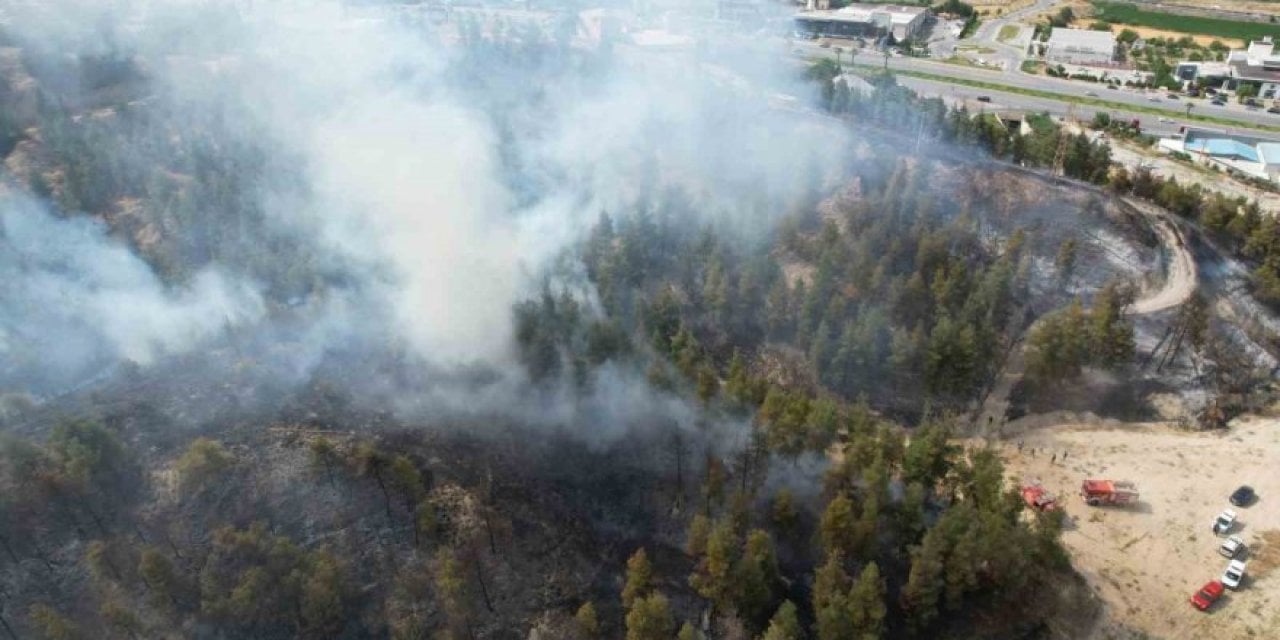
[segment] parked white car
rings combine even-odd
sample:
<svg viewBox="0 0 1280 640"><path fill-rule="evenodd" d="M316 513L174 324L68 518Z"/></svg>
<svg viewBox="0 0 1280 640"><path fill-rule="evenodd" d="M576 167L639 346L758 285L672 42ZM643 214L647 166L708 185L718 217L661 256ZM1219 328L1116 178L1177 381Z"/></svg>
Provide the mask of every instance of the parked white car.
<svg viewBox="0 0 1280 640"><path fill-rule="evenodd" d="M1225 586L1234 590L1238 588L1245 575L1246 567L1246 563L1239 560L1231 560L1221 579L1221 581Z"/></svg>
<svg viewBox="0 0 1280 640"><path fill-rule="evenodd" d="M1224 509L1217 517L1213 524L1212 529L1215 534L1222 535L1229 533L1233 527L1237 516L1236 512L1231 509Z"/></svg>
<svg viewBox="0 0 1280 640"><path fill-rule="evenodd" d="M1220 554L1230 559L1234 559L1238 555L1245 549L1244 541L1239 535L1231 535L1221 543L1219 550Z"/></svg>

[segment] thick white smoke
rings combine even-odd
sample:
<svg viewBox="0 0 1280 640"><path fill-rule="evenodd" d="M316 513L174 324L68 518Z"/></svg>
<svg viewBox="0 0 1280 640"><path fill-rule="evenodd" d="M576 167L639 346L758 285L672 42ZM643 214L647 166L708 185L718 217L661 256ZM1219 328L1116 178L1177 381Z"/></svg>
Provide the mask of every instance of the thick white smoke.
<svg viewBox="0 0 1280 640"><path fill-rule="evenodd" d="M540 291L548 262L585 234L602 210L617 211L677 184L698 203L691 213L734 229L763 228L786 212L769 206L813 183L816 171L838 170L844 140L839 128L769 109L763 92L746 91L692 56L646 58L646 53L619 55L604 73L588 78L562 72L518 82L538 88L539 108L526 110L502 82L510 73L502 53L487 60L472 53L464 69L458 51L419 26L359 17L334 2L240 3L196 31L182 0L115 4L97 30L72 28L76 14L50 3L38 15L23 17L26 34L64 52L132 51L144 61L154 93L146 106L206 121L211 113L233 133L256 141L288 169L287 175L263 175L262 204L271 230L311 247L342 274L320 297L291 305L313 315L310 331L292 333L301 369L355 343L403 345L447 382L479 365L497 372L485 389L430 388L413 401L448 407L532 406L545 421L566 422L581 408L618 423L616 413L663 403L638 372L609 369L600 373L594 398L576 398L566 389L531 399L514 364L512 305ZM80 344L66 358L97 361L118 357L139 361L195 348L223 327L273 323L280 310L251 293L265 287L231 265L202 274L180 291L170 291L135 257L88 222L66 222L28 212L22 251L80 229L81 252L115 257L112 267L82 260L60 271L44 263L0 262L29 283L3 303L8 335ZM76 299L57 313L31 310L63 295Z"/></svg>
<svg viewBox="0 0 1280 640"><path fill-rule="evenodd" d="M167 289L146 264L121 243L108 237L102 224L86 217L54 218L38 203L10 196L0 202L0 377L34 376L36 382L53 382L90 374L93 367L124 359L145 365L164 355L183 352L226 327L255 322L263 317L263 302L256 291L244 283L230 281L215 268L198 273L187 287Z"/></svg>

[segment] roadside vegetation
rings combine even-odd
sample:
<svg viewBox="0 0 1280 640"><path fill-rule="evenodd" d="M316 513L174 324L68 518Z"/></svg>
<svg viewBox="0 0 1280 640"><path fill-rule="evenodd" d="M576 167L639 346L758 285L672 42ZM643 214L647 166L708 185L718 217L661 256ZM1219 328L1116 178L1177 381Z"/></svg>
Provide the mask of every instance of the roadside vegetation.
<svg viewBox="0 0 1280 640"><path fill-rule="evenodd" d="M1263 216L1256 203L1203 190L1199 185L1184 186L1175 180L1157 177L1148 170L1131 171L1112 165L1105 143L1093 143L1084 133L1073 136L1054 124L1047 134L1039 127L1027 137L1010 131L985 117L975 118L963 108L949 110L939 98L923 99L896 85L891 76L880 73L869 76L878 88L874 98L864 99L841 89L839 80L827 96L828 108L835 112L854 114L880 124L910 130L920 127L946 139L965 141L984 147L995 157L1030 166L1053 167L1060 162L1064 175L1105 186L1114 192L1151 201L1182 217L1197 222L1233 252L1253 267L1252 285L1256 296L1271 305L1280 307L1280 225L1275 216ZM1055 152L1060 146L1065 152L1061 158ZM1121 109L1134 110L1127 105L1117 105Z"/></svg>

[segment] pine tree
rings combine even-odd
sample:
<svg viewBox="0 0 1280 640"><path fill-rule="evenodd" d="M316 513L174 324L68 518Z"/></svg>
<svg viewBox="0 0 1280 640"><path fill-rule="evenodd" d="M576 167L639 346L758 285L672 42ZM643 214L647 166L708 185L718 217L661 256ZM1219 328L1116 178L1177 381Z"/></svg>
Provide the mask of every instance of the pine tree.
<svg viewBox="0 0 1280 640"><path fill-rule="evenodd" d="M903 606L907 613L909 624L917 631L924 631L937 618L939 601L945 588L944 575L943 541L941 536L936 534L934 529L927 533L921 546L914 550L908 580L902 591Z"/></svg>
<svg viewBox="0 0 1280 640"><path fill-rule="evenodd" d="M699 640L701 636L692 624L685 622L682 625L677 635L677 640Z"/></svg>
<svg viewBox="0 0 1280 640"><path fill-rule="evenodd" d="M593 640L599 637L599 622L595 607L591 601L587 601L581 605L575 614L575 622L580 636L586 640Z"/></svg>
<svg viewBox="0 0 1280 640"><path fill-rule="evenodd" d="M637 600L647 595L653 589L653 571L645 550L642 546L628 559L625 585L622 594L622 601L624 609L630 610Z"/></svg>
<svg viewBox="0 0 1280 640"><path fill-rule="evenodd" d="M803 640L803 632L798 617L796 606L789 600L782 603L772 618L762 640Z"/></svg>
<svg viewBox="0 0 1280 640"><path fill-rule="evenodd" d="M757 529L748 534L743 555L735 572L736 594L736 608L745 620L759 628L763 625L772 608L775 586L779 580L778 567L773 542L767 532Z"/></svg>
<svg viewBox="0 0 1280 640"><path fill-rule="evenodd" d="M848 604L854 640L877 640L884 635L884 622L887 615L887 607L885 601L886 587L875 562L870 562L863 569L848 595Z"/></svg>
<svg viewBox="0 0 1280 640"><path fill-rule="evenodd" d="M850 557L854 551L856 544L855 518L853 512L853 502L842 492L829 502L821 518L820 525L820 534L824 550L830 556L839 555L845 557Z"/></svg>
<svg viewBox="0 0 1280 640"><path fill-rule="evenodd" d="M732 607L735 590L734 570L738 560L738 541L731 524L726 521L721 521L713 529L707 541L705 554L698 563L694 574L690 576L689 583L700 596L710 601L720 609L726 610Z"/></svg>
<svg viewBox="0 0 1280 640"><path fill-rule="evenodd" d="M661 593L655 592L646 596L636 598L625 619L627 629L626 640L669 640L675 630L675 625L668 599Z"/></svg>

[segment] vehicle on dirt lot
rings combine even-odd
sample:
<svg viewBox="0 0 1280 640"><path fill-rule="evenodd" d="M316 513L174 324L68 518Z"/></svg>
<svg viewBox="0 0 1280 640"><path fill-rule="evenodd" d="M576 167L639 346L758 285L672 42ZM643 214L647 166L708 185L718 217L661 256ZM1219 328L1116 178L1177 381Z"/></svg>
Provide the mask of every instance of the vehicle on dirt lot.
<svg viewBox="0 0 1280 640"><path fill-rule="evenodd" d="M1116 480L1094 479L1085 479L1082 484L1080 492L1082 498L1089 506L1114 505L1124 505L1136 503L1140 497L1136 486L1133 482Z"/></svg>
<svg viewBox="0 0 1280 640"><path fill-rule="evenodd" d="M981 95L976 98L977 101L987 103L991 102L991 96Z"/></svg>
<svg viewBox="0 0 1280 640"><path fill-rule="evenodd" d="M1219 551L1220 554L1230 559L1234 558L1246 549L1243 540L1239 535L1231 535L1220 544Z"/></svg>
<svg viewBox="0 0 1280 640"><path fill-rule="evenodd" d="M1056 497L1037 482L1025 484L1021 488L1021 494L1027 506L1032 509L1043 512L1055 511L1061 508L1057 502Z"/></svg>
<svg viewBox="0 0 1280 640"><path fill-rule="evenodd" d="M1251 486L1245 485L1236 489L1231 495L1229 500L1232 505L1240 507L1249 506L1255 497L1255 493Z"/></svg>
<svg viewBox="0 0 1280 640"><path fill-rule="evenodd" d="M1227 587L1234 590L1238 588L1244 577L1246 569L1246 563L1239 560L1232 560L1229 563L1220 581Z"/></svg>
<svg viewBox="0 0 1280 640"><path fill-rule="evenodd" d="M1216 517L1211 529L1216 535L1223 535L1229 533L1234 526L1237 516L1236 512L1231 509L1225 509Z"/></svg>
<svg viewBox="0 0 1280 640"><path fill-rule="evenodd" d="M1214 580L1206 584L1194 594L1190 598L1191 603L1198 609L1202 611L1206 611L1220 598L1224 591L1224 586L1220 581Z"/></svg>

